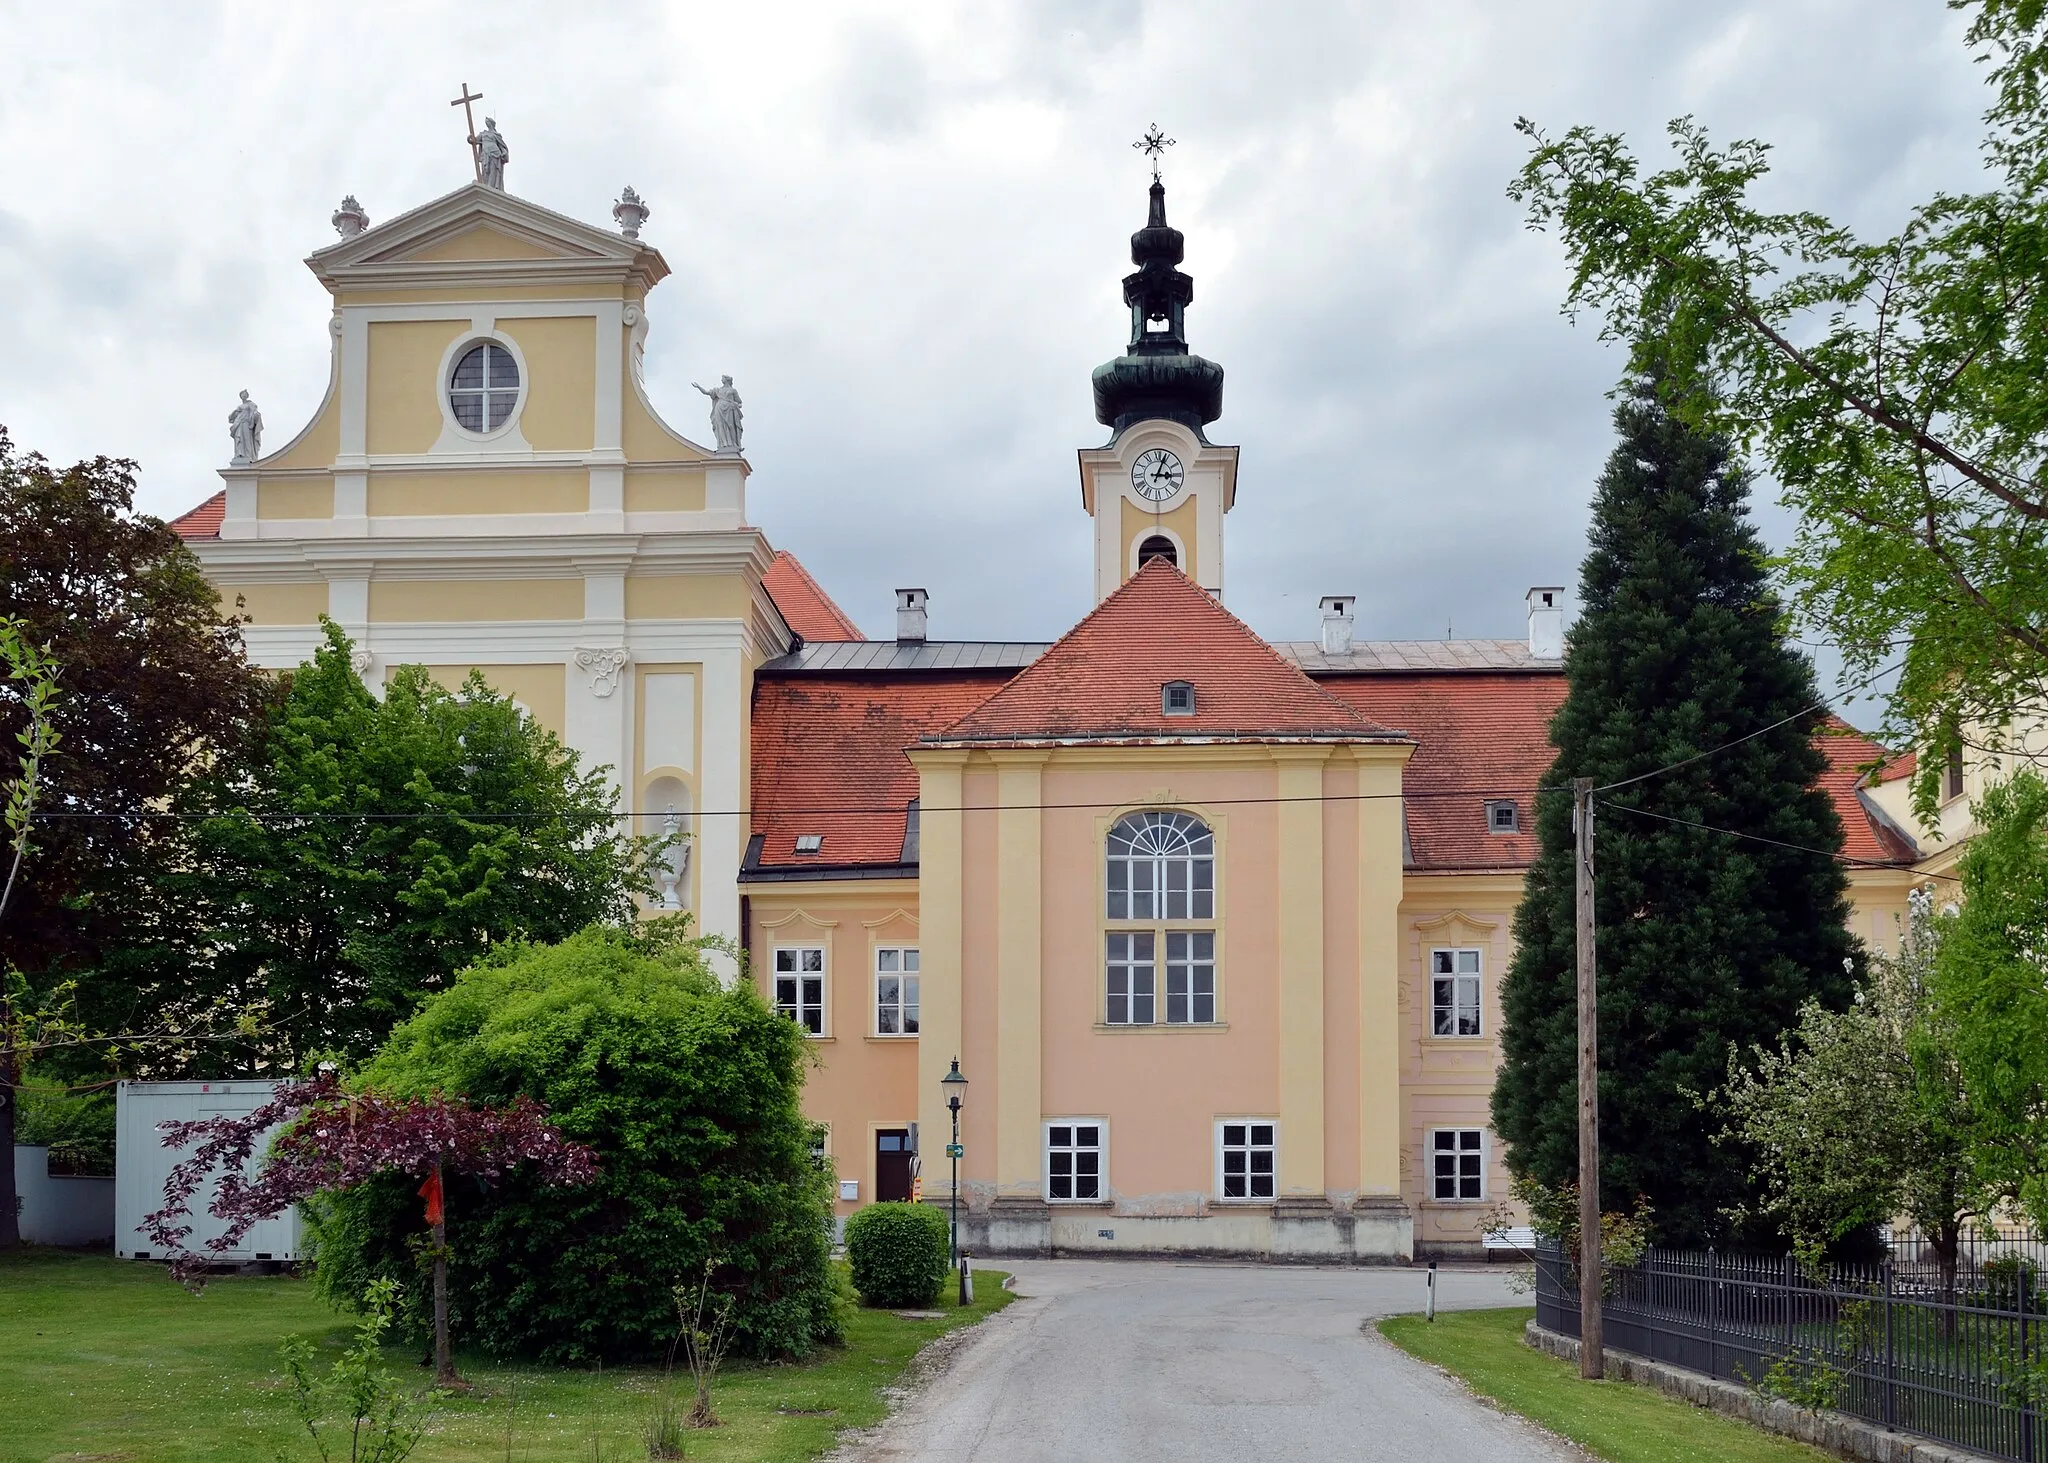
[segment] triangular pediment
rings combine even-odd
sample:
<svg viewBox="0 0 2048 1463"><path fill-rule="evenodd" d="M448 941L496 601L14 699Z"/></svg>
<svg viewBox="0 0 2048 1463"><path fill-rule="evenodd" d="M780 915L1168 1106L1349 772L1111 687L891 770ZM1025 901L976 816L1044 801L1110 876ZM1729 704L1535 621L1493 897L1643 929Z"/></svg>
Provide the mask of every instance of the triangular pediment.
<svg viewBox="0 0 2048 1463"><path fill-rule="evenodd" d="M554 278L641 276L643 289L669 272L657 249L502 191L474 183L314 253L307 264L331 288L353 285L403 285L433 280L454 283L471 276L486 280L532 275Z"/></svg>

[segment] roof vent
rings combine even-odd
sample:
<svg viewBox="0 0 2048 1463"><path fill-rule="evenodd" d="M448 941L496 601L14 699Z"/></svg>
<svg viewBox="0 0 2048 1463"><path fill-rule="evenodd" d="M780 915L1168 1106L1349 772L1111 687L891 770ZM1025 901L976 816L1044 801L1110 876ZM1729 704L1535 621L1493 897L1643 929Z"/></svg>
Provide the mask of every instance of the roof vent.
<svg viewBox="0 0 2048 1463"><path fill-rule="evenodd" d="M796 835L793 851L797 854L817 854L821 852L822 844L822 835L814 834Z"/></svg>
<svg viewBox="0 0 2048 1463"><path fill-rule="evenodd" d="M1353 612L1356 596L1350 595L1324 596L1319 602L1322 614L1320 633L1320 647L1325 655L1347 655L1352 651L1355 620Z"/></svg>
<svg viewBox="0 0 2048 1463"><path fill-rule="evenodd" d="M1531 656L1540 660L1561 660L1564 654L1564 588L1555 586L1539 586L1528 590L1528 643Z"/></svg>
<svg viewBox="0 0 2048 1463"><path fill-rule="evenodd" d="M898 588L896 592L896 638L898 642L921 643L927 639L927 612L928 592L922 588Z"/></svg>

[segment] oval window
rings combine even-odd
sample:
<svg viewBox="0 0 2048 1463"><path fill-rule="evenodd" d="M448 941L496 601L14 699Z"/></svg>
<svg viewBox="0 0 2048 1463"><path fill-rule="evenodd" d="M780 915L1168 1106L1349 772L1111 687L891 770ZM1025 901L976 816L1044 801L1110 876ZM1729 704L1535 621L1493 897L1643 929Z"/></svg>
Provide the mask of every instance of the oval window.
<svg viewBox="0 0 2048 1463"><path fill-rule="evenodd" d="M449 400L458 424L471 432L484 433L501 428L514 412L520 385L518 367L511 353L497 344L483 343L467 351L455 365L450 382Z"/></svg>

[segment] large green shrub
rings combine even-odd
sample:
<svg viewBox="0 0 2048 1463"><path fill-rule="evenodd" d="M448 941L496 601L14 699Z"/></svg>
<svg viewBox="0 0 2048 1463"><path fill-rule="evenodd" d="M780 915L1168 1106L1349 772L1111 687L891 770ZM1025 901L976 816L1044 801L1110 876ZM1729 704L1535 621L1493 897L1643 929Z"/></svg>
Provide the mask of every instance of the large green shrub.
<svg viewBox="0 0 2048 1463"><path fill-rule="evenodd" d="M655 1357L675 1335L674 1285L719 1256L718 1286L736 1297L736 1347L755 1356L800 1355L841 1334L829 1260L830 1177L812 1154L813 1130L798 1108L805 1053L799 1028L767 1007L747 984L722 988L692 940L593 927L554 946L512 945L467 971L398 1029L360 1078L393 1094L441 1092L497 1104L523 1094L545 1103L565 1135L595 1148L603 1171L595 1184L548 1189L515 1172L494 1186L452 1181L447 1190L453 1330L461 1342L558 1363ZM362 1185L321 1204L312 1222L319 1288L331 1300L346 1305L382 1275L399 1284L413 1326L426 1312L421 1205L409 1181L394 1178Z"/></svg>
<svg viewBox="0 0 2048 1463"><path fill-rule="evenodd" d="M854 1288L867 1306L922 1306L934 1301L949 1271L949 1229L946 1215L935 1207L917 1203L874 1203L850 1216L845 1229L845 1242Z"/></svg>

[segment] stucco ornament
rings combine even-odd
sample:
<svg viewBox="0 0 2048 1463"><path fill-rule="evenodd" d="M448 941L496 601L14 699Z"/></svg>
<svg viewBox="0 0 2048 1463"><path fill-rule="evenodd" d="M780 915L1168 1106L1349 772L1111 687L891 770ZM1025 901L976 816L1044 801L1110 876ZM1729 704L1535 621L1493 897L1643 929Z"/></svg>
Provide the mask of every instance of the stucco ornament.
<svg viewBox="0 0 2048 1463"><path fill-rule="evenodd" d="M633 188L629 185L622 189L621 197L615 203L612 214L624 238L638 239L640 228L651 215L651 211Z"/></svg>
<svg viewBox="0 0 2048 1463"><path fill-rule="evenodd" d="M590 674L592 694L601 699L610 697L617 689L620 677L630 657L624 647L579 647L575 653L576 665Z"/></svg>
<svg viewBox="0 0 2048 1463"><path fill-rule="evenodd" d="M228 416L228 425L234 450L231 465L241 466L253 463L260 455L260 440L263 422L260 411L247 390L241 390L239 403Z"/></svg>
<svg viewBox="0 0 2048 1463"><path fill-rule="evenodd" d="M509 158L509 149L503 137L495 128L495 119L487 116L482 130L475 139L478 152L479 179L484 185L501 191L505 189L504 170Z"/></svg>
<svg viewBox="0 0 2048 1463"><path fill-rule="evenodd" d="M350 660L352 668L359 678L367 675L374 664L374 654L360 645L351 650Z"/></svg>
<svg viewBox="0 0 2048 1463"><path fill-rule="evenodd" d="M340 206L331 217L331 223L343 239L353 238L365 231L370 225L369 217L354 195L350 194L344 197Z"/></svg>
<svg viewBox="0 0 2048 1463"><path fill-rule="evenodd" d="M724 375L718 388L706 388L692 381L693 387L712 400L711 421L718 453L736 455L740 453L743 424L742 402L730 375Z"/></svg>

